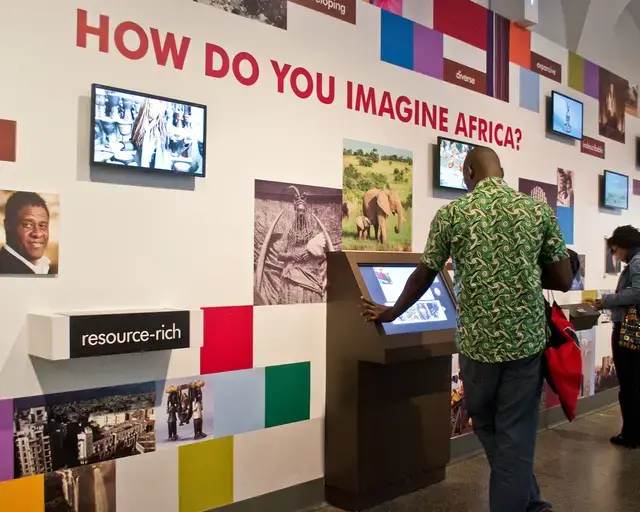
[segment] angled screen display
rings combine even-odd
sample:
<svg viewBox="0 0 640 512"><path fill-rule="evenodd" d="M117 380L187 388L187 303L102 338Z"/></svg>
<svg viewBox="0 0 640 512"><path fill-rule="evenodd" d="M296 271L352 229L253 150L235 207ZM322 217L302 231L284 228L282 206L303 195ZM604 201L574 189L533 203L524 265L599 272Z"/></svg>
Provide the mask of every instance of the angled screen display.
<svg viewBox="0 0 640 512"><path fill-rule="evenodd" d="M381 324L386 335L390 335L450 329L455 329L457 325L456 311L453 299L442 277L438 276L426 294L400 317L393 322ZM416 267L415 265L359 265L359 269L372 300L380 304L393 306L404 288L407 280Z"/></svg>

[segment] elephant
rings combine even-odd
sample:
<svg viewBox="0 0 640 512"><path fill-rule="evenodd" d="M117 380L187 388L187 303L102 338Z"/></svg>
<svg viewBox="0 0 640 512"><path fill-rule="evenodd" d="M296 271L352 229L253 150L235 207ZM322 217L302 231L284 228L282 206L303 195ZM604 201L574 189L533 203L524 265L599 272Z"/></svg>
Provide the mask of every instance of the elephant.
<svg viewBox="0 0 640 512"><path fill-rule="evenodd" d="M400 199L397 193L391 190L382 190L374 188L366 192L363 197L363 215L368 218L375 231L376 240L383 244L387 243L387 223L388 217L392 214L398 217L397 225L394 232L400 233L403 227L404 217L403 207Z"/></svg>
<svg viewBox="0 0 640 512"><path fill-rule="evenodd" d="M350 204L350 203L346 202L346 201L342 203L342 218L345 219L350 217L351 212L352 208Z"/></svg>
<svg viewBox="0 0 640 512"><path fill-rule="evenodd" d="M366 234L366 238L370 240L370 233L371 221L366 217L362 216L358 216L355 220L356 225L358 234L358 238L365 238L365 232Z"/></svg>

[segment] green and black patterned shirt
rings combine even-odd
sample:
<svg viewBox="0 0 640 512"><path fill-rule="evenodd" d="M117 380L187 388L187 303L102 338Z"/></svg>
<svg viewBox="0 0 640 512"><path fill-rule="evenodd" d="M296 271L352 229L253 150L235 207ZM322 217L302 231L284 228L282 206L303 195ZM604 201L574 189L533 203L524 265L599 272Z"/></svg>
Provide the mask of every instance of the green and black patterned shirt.
<svg viewBox="0 0 640 512"><path fill-rule="evenodd" d="M421 262L431 269L441 271L450 256L455 264L455 284L458 314L457 342L460 353L477 361L490 363L517 360L537 354L544 349L548 336L544 299L541 283L541 266L567 258L568 253L553 211L548 205L511 189L501 178L489 178L480 182L475 190L439 209L431 224L429 237Z"/></svg>

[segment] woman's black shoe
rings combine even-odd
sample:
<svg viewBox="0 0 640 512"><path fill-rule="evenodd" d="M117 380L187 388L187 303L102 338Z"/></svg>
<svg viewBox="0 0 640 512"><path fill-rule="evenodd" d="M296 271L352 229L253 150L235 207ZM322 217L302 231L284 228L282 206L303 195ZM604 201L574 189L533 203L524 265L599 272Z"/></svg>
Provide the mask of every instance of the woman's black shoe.
<svg viewBox="0 0 640 512"><path fill-rule="evenodd" d="M620 434L621 435L614 436L610 438L610 442L614 445L623 447L631 449L635 449L639 447L638 443L630 441L625 438Z"/></svg>

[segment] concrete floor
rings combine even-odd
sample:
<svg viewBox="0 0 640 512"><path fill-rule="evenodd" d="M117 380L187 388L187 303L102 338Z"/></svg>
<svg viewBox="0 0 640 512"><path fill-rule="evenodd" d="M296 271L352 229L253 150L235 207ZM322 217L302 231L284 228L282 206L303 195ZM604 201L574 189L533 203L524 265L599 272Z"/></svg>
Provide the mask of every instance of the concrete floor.
<svg viewBox="0 0 640 512"><path fill-rule="evenodd" d="M618 407L613 407L558 427L540 434L537 446L536 473L544 498L553 503L555 512L640 512L640 450L631 451L611 446L608 441L609 437L619 432L620 420ZM446 481L374 508L367 512L488 512L488 487L489 469L485 456L478 456L449 466ZM324 505L315 512L340 512L334 508Z"/></svg>

